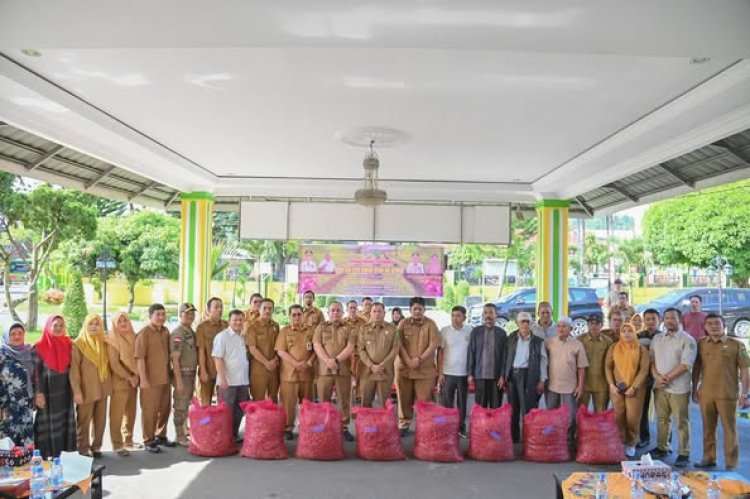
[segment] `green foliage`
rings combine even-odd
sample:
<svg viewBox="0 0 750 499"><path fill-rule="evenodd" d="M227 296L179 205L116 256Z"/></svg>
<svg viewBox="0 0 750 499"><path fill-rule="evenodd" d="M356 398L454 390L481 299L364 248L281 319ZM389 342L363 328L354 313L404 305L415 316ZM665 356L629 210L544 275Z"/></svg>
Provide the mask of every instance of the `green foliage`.
<svg viewBox="0 0 750 499"><path fill-rule="evenodd" d="M606 244L598 242L594 233L588 233L586 236L585 241L584 262L586 265L595 266L603 265L608 259L610 255Z"/></svg>
<svg viewBox="0 0 750 499"><path fill-rule="evenodd" d="M683 264L701 267L707 267L714 256L721 255L728 259L734 269L733 280L738 284L746 284L750 273L750 181L744 180L729 185L705 190L654 204L646 212L643 219L644 237L656 263L667 265Z"/></svg>
<svg viewBox="0 0 750 499"><path fill-rule="evenodd" d="M85 318L88 314L82 280L80 272L74 272L71 278L71 283L66 294L63 307L62 314L66 321L67 329L70 336L76 337L81 329Z"/></svg>
<svg viewBox="0 0 750 499"><path fill-rule="evenodd" d="M613 242L615 246L614 252L616 256L620 257L625 263L626 268L629 272L630 267L636 267L640 271L644 271L646 264L646 259L645 244L643 238L639 237L635 237L627 239L620 239L614 238Z"/></svg>
<svg viewBox="0 0 750 499"><path fill-rule="evenodd" d="M448 265L453 268L459 268L471 265L481 265L485 259L494 258L500 258L505 256L506 248L496 245L470 244L464 244L455 247L448 257Z"/></svg>

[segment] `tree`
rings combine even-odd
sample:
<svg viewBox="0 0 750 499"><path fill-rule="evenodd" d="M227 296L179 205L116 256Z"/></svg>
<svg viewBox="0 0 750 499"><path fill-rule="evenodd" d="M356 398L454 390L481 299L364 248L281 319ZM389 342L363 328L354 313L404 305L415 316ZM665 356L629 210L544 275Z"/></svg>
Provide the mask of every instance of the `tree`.
<svg viewBox="0 0 750 499"><path fill-rule="evenodd" d="M725 256L734 268L733 280L736 284L745 286L750 275L750 194L750 181L745 180L724 186L704 190L654 204L646 212L643 219L644 238L655 262L666 265L682 264L706 268L716 255Z"/></svg>
<svg viewBox="0 0 750 499"><path fill-rule="evenodd" d="M586 236L585 241L584 262L586 265L593 266L596 272L599 266L603 265L607 261L610 256L608 248L606 244L598 242L595 234L589 232Z"/></svg>
<svg viewBox="0 0 750 499"><path fill-rule="evenodd" d="M105 247L117 264L116 272L125 278L129 293L128 312L132 312L135 299L135 287L141 280L160 277L177 279L179 264L180 223L178 219L169 215L152 211L132 212L125 217L112 216L100 219L96 237L82 243L71 245L65 248L69 261L74 261L76 268L86 275L96 276L95 262Z"/></svg>
<svg viewBox="0 0 750 499"><path fill-rule="evenodd" d="M22 195L16 192L15 187L17 176L0 171L0 261L2 265L5 301L13 321L23 323L15 308L29 297L12 300L10 285L10 265L13 254L24 255L28 251L22 241L17 240L14 233L20 223L21 205L23 201Z"/></svg>
<svg viewBox="0 0 750 499"><path fill-rule="evenodd" d="M62 314L66 321L68 331L72 337L77 336L84 322L85 318L88 313L87 308L81 275L78 271L74 271L71 277L72 281L66 293L63 308Z"/></svg>
<svg viewBox="0 0 750 499"><path fill-rule="evenodd" d="M634 237L627 239L612 239L615 246L615 254L625 262L625 267L629 273L632 267L636 267L638 272L644 271L646 264L646 254L644 241L642 237Z"/></svg>

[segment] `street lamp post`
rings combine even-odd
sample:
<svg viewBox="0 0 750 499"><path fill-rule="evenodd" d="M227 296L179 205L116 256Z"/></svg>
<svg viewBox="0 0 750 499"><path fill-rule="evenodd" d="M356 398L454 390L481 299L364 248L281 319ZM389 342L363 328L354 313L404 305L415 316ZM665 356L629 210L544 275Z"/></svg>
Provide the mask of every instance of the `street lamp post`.
<svg viewBox="0 0 750 499"><path fill-rule="evenodd" d="M107 279L109 270L116 268L116 261L110 257L109 249L108 247L104 247L101 252L99 257L96 261L96 268L101 270L103 286L103 321L104 331L107 332Z"/></svg>
<svg viewBox="0 0 750 499"><path fill-rule="evenodd" d="M723 288L725 278L731 276L733 273L733 268L731 264L729 264L728 260L722 256L717 255L711 260L711 264L708 268L710 275L716 275L717 279L717 283L719 303L719 314L723 316L723 299L722 286Z"/></svg>

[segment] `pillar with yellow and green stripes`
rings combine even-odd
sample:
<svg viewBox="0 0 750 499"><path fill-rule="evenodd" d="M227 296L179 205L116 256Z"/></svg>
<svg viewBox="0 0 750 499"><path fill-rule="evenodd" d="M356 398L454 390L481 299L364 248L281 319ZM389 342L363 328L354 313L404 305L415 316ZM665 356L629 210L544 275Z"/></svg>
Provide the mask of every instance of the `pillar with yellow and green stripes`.
<svg viewBox="0 0 750 499"><path fill-rule="evenodd" d="M189 302L195 305L199 310L203 310L208 297L210 286L210 257L212 245L212 223L214 204L214 196L205 192L192 192L181 194L181 232L179 273L180 295L180 302Z"/></svg>
<svg viewBox="0 0 750 499"><path fill-rule="evenodd" d="M569 202L565 200L555 200L550 199L538 201L536 205L537 218L536 291L537 303L545 301L551 303L553 308L553 321L568 314L568 230Z"/></svg>

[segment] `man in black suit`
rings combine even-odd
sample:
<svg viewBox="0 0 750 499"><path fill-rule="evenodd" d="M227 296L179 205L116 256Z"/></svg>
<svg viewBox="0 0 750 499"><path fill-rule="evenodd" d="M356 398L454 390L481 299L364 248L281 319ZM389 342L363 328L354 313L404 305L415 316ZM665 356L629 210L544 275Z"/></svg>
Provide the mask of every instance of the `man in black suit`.
<svg viewBox="0 0 750 499"><path fill-rule="evenodd" d="M503 376L504 372L507 337L505 330L496 325L496 306L492 303L486 303L483 308L484 325L475 327L471 332L467 363L469 376L469 384L474 378L475 382L475 402L485 408L498 408L501 400L501 392L504 388Z"/></svg>

